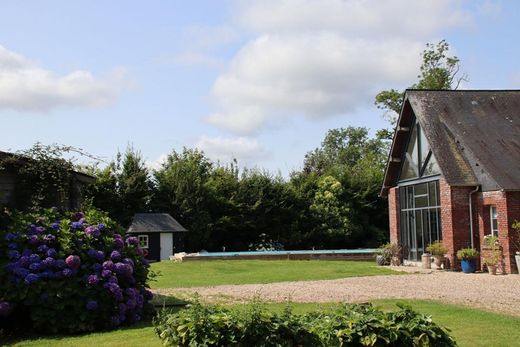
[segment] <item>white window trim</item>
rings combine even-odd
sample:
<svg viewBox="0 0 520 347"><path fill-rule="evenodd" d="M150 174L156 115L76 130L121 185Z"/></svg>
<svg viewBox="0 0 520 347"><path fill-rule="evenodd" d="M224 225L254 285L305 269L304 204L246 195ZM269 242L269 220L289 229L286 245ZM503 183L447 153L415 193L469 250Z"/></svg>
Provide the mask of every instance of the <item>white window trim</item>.
<svg viewBox="0 0 520 347"><path fill-rule="evenodd" d="M144 249L148 249L149 247L149 235L138 235L138 239L140 247Z"/></svg>
<svg viewBox="0 0 520 347"><path fill-rule="evenodd" d="M490 234L493 236L498 236L498 213L496 205L490 205L489 209L490 219ZM493 229L493 219L494 221L493 214L493 209L495 210L497 217L496 219L497 229Z"/></svg>

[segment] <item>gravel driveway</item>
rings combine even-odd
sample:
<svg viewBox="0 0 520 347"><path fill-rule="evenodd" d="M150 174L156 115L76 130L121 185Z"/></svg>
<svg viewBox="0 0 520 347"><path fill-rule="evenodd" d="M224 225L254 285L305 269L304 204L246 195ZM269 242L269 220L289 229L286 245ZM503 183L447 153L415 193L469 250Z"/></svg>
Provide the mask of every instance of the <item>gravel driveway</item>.
<svg viewBox="0 0 520 347"><path fill-rule="evenodd" d="M197 293L204 299L209 301L222 300L240 301L258 297L267 301L285 301L289 299L295 302L363 302L375 299L428 299L480 308L488 310L520 316L520 275L501 275L493 276L486 273L468 274L457 272L433 271L425 273L416 273L404 275L394 275L359 277L331 280L287 282L265 284L223 285L210 287L159 289L153 291L159 294L190 295Z"/></svg>

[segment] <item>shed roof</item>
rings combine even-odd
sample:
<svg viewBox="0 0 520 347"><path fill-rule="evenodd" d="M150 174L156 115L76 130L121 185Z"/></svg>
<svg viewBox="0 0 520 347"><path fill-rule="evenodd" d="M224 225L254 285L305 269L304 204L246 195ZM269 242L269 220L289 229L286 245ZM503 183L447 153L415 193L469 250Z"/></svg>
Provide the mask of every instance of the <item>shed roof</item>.
<svg viewBox="0 0 520 347"><path fill-rule="evenodd" d="M127 232L130 233L139 233L162 232L188 232L185 228L170 215L166 213L138 213L134 215L134 216L131 224Z"/></svg>
<svg viewBox="0 0 520 347"><path fill-rule="evenodd" d="M391 158L401 158L406 147L408 136L408 129L416 118L426 137L437 160L443 176L447 183L453 186L468 186L481 185L482 190L520 190L520 90L406 90L403 106L397 125L387 165L381 194L385 195L389 188L396 185L401 163Z"/></svg>

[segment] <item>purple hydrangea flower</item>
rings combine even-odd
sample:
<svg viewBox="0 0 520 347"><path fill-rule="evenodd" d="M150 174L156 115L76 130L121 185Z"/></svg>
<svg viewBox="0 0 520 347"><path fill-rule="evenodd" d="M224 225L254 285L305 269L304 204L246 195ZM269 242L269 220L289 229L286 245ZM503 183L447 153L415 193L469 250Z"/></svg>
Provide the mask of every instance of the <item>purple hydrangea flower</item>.
<svg viewBox="0 0 520 347"><path fill-rule="evenodd" d="M109 276L107 281L109 282L107 283L111 283L118 284L118 280L116 276Z"/></svg>
<svg viewBox="0 0 520 347"><path fill-rule="evenodd" d="M72 222L71 224L71 228L74 229L81 229L82 227L82 223L78 222Z"/></svg>
<svg viewBox="0 0 520 347"><path fill-rule="evenodd" d="M115 250L111 252L110 257L112 260L117 261L121 259L121 254L117 251Z"/></svg>
<svg viewBox="0 0 520 347"><path fill-rule="evenodd" d="M93 249L89 249L87 252L87 255L91 258L96 259L97 257L97 250Z"/></svg>
<svg viewBox="0 0 520 347"><path fill-rule="evenodd" d="M135 265L132 259L128 258L124 258L122 262L129 265L133 268Z"/></svg>
<svg viewBox="0 0 520 347"><path fill-rule="evenodd" d="M97 228L101 231L105 229L106 228L105 224L101 223L97 225Z"/></svg>
<svg viewBox="0 0 520 347"><path fill-rule="evenodd" d="M135 298L138 294L139 293L137 289L133 288L130 287L130 288L125 289L125 293L128 297Z"/></svg>
<svg viewBox="0 0 520 347"><path fill-rule="evenodd" d="M33 273L30 273L26 275L24 280L26 284L31 284L36 282L37 280L38 282L39 277L38 275Z"/></svg>
<svg viewBox="0 0 520 347"><path fill-rule="evenodd" d="M94 285L98 283L99 279L97 275L93 274L94 275L89 275L87 281L88 284L90 285Z"/></svg>
<svg viewBox="0 0 520 347"><path fill-rule="evenodd" d="M48 270L42 272L38 275L42 278L52 278L53 276L53 272Z"/></svg>
<svg viewBox="0 0 520 347"><path fill-rule="evenodd" d="M137 304L135 300L136 299L130 298L132 299L128 299L126 303L128 309L132 310L135 309L135 308Z"/></svg>
<svg viewBox="0 0 520 347"><path fill-rule="evenodd" d="M0 317L3 316L7 316L9 312L10 308L10 307L9 303L4 301L0 301Z"/></svg>
<svg viewBox="0 0 520 347"><path fill-rule="evenodd" d="M9 259L14 260L18 260L20 257L20 253L18 251L14 250L11 250L7 252L7 254L9 258Z"/></svg>
<svg viewBox="0 0 520 347"><path fill-rule="evenodd" d="M91 268L95 273L99 275L102 271L102 265L98 263L94 263L96 264L93 264Z"/></svg>
<svg viewBox="0 0 520 347"><path fill-rule="evenodd" d="M132 245L137 246L139 243L138 238L134 236L133 236L126 238L126 241L128 245Z"/></svg>
<svg viewBox="0 0 520 347"><path fill-rule="evenodd" d="M13 273L17 276L21 278L24 278L30 274L29 270L19 267L15 267L17 268L13 269Z"/></svg>
<svg viewBox="0 0 520 347"><path fill-rule="evenodd" d="M61 271L63 272L61 272L64 277L71 277L73 274L73 270L72 270L68 268L65 269Z"/></svg>
<svg viewBox="0 0 520 347"><path fill-rule="evenodd" d="M82 219L84 219L85 215L81 212L77 212L77 214L76 212L72 218L74 221L78 221Z"/></svg>
<svg viewBox="0 0 520 347"><path fill-rule="evenodd" d="M8 244L8 248L14 250L18 249L18 244L14 242L12 242Z"/></svg>
<svg viewBox="0 0 520 347"><path fill-rule="evenodd" d="M45 267L49 268L54 266L55 262L55 259L51 257L47 257L47 258L42 261L42 262L45 266Z"/></svg>
<svg viewBox="0 0 520 347"><path fill-rule="evenodd" d="M6 241L14 241L17 237L17 235L13 233L10 232L6 234L4 238L5 238Z"/></svg>
<svg viewBox="0 0 520 347"><path fill-rule="evenodd" d="M122 275L129 276L133 273L133 269L130 265L119 262L115 264L115 269L114 271L118 274Z"/></svg>
<svg viewBox="0 0 520 347"><path fill-rule="evenodd" d="M38 234L42 234L45 230L46 229L42 226L38 226L33 230Z"/></svg>
<svg viewBox="0 0 520 347"><path fill-rule="evenodd" d="M96 238L100 236L100 232L98 228L94 226L90 226L86 228L84 232L88 235L93 237Z"/></svg>
<svg viewBox="0 0 520 347"><path fill-rule="evenodd" d="M33 271L36 271L41 269L42 268L41 263L42 262L34 262L29 265L29 269Z"/></svg>
<svg viewBox="0 0 520 347"><path fill-rule="evenodd" d="M27 256L21 256L19 260L18 259L18 264L19 262L20 266L27 267L30 263L30 258Z"/></svg>
<svg viewBox="0 0 520 347"><path fill-rule="evenodd" d="M111 271L107 269L108 270L104 270L101 272L101 276L104 278L110 278L108 277L112 276L112 271Z"/></svg>
<svg viewBox="0 0 520 347"><path fill-rule="evenodd" d="M106 260L108 261L103 262L102 267L103 265L103 269L112 271L114 268L114 263L110 260Z"/></svg>
<svg viewBox="0 0 520 347"><path fill-rule="evenodd" d="M51 234L48 234L44 236L44 241L46 242L50 242L54 241L56 237L55 236Z"/></svg>
<svg viewBox="0 0 520 347"><path fill-rule="evenodd" d="M32 250L28 249L24 249L22 252L22 256L27 256L27 257L31 256L32 252Z"/></svg>
<svg viewBox="0 0 520 347"><path fill-rule="evenodd" d="M93 300L88 300L86 304L86 306L87 310L92 311L93 311L97 310L98 306L98 305L97 301Z"/></svg>
<svg viewBox="0 0 520 347"><path fill-rule="evenodd" d="M39 262L41 260L39 255L37 254L31 254L29 257L29 262L33 263L34 262Z"/></svg>
<svg viewBox="0 0 520 347"><path fill-rule="evenodd" d="M65 262L70 268L75 269L79 268L79 267L81 263L80 257L76 255L69 255L65 260Z"/></svg>
<svg viewBox="0 0 520 347"><path fill-rule="evenodd" d="M122 249L124 246L124 242L122 238L114 238L114 247L118 249Z"/></svg>
<svg viewBox="0 0 520 347"><path fill-rule="evenodd" d="M51 224L51 227L52 229L57 231L59 228L59 223L57 222L55 222Z"/></svg>
<svg viewBox="0 0 520 347"><path fill-rule="evenodd" d="M47 256L53 258L55 258L57 255L57 253L55 249L53 248L51 248L47 250Z"/></svg>
<svg viewBox="0 0 520 347"><path fill-rule="evenodd" d="M54 267L57 269L61 269L65 268L66 264L64 260L62 259L57 259L54 264Z"/></svg>
<svg viewBox="0 0 520 347"><path fill-rule="evenodd" d="M38 246L37 251L42 253L46 253L49 248L47 245L43 244L43 245Z"/></svg>

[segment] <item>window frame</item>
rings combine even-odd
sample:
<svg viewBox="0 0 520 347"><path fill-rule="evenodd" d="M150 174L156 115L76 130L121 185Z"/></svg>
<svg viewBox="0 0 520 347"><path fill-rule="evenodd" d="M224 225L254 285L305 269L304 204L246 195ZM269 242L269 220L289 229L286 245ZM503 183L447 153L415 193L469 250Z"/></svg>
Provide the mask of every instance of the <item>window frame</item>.
<svg viewBox="0 0 520 347"><path fill-rule="evenodd" d="M138 235L138 240L140 248L145 249L149 249L149 235L143 234L142 235ZM143 241L146 240L146 242Z"/></svg>
<svg viewBox="0 0 520 347"><path fill-rule="evenodd" d="M489 227L490 235L494 236L498 236L498 213L497 206L495 205L489 205L490 225ZM496 221L496 230L493 226L493 221ZM495 214L495 218L493 218L494 214ZM493 210L496 212L494 213L493 214Z"/></svg>

